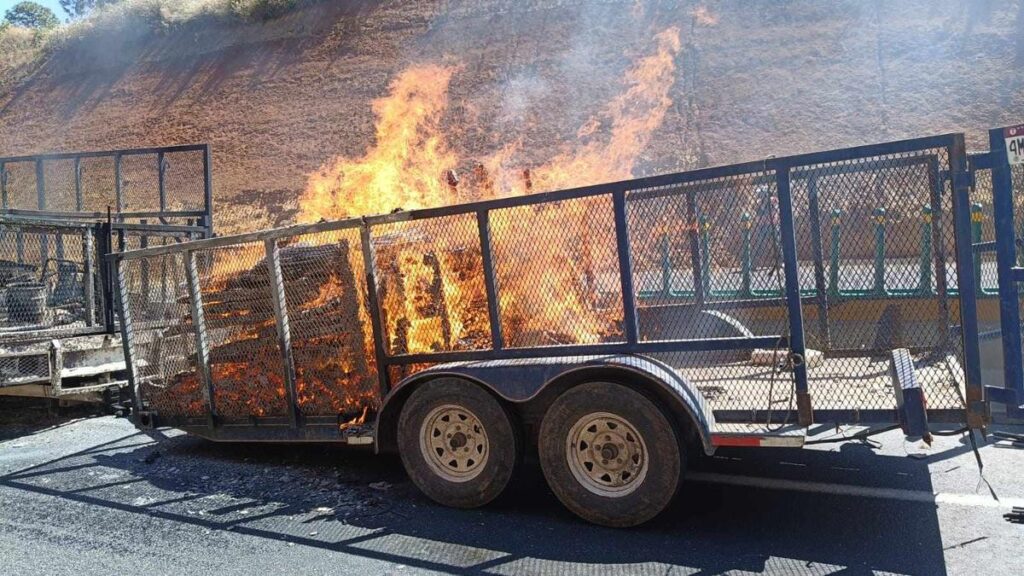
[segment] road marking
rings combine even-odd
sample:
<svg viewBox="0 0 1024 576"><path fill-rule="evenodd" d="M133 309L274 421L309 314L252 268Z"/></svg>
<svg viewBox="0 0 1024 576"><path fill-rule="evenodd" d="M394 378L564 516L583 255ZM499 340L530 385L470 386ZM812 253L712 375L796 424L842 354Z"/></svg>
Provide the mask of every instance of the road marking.
<svg viewBox="0 0 1024 576"><path fill-rule="evenodd" d="M838 495L928 503L978 507L1003 508L1024 507L1024 498L1010 497L1002 497L997 501L987 494L961 494L940 492L934 493L921 490L858 486L854 485L792 480L706 472L691 472L686 475L687 480L698 482L769 489Z"/></svg>

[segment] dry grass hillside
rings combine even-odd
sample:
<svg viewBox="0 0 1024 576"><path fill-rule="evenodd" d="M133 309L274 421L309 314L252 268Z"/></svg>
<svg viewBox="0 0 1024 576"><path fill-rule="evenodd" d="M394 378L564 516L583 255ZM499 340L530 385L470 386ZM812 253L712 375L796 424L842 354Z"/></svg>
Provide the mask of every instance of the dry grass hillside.
<svg viewBox="0 0 1024 576"><path fill-rule="evenodd" d="M200 142L213 144L218 226L222 233L292 222L308 177L337 156L358 157L375 142L372 100L388 93L390 83L408 66L433 62L454 68L441 127L460 158L486 157L515 139L523 163L542 162L576 141L582 125L623 91L622 75L650 49L654 35L676 26L680 41L668 109L632 169L638 175L950 131L967 131L973 146L981 146L986 128L1024 120L1023 2L895 1L731 0L705 3L626 0L499 0L402 2L358 0L305 2L282 17L259 22L206 14L159 27L142 17L93 28L65 40L39 65L2 70L6 81L0 83L0 155Z"/></svg>

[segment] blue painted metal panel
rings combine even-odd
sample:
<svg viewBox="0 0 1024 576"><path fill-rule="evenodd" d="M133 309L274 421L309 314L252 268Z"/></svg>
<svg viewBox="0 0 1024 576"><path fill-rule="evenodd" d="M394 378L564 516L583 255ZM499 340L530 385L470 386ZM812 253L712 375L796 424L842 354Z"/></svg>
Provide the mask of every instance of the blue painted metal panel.
<svg viewBox="0 0 1024 576"><path fill-rule="evenodd" d="M806 364L802 359L806 357L797 254L792 196L790 187L789 168L786 167L777 172L776 182L780 215L779 224L784 266L786 300L790 334L790 349L795 358L800 360L793 365L796 391L798 399L800 422L804 426L812 424L810 400L808 396L808 385Z"/></svg>
<svg viewBox="0 0 1024 576"><path fill-rule="evenodd" d="M1024 389L1024 364L1022 358L1020 323L1019 293L1013 270L1017 261L1012 179L1006 151L1003 142L1003 129L992 129L989 134L994 218L1000 304L1000 318L1004 359L1004 386L1012 390L1018 397ZM1009 403L1017 406L1014 398Z"/></svg>
<svg viewBox="0 0 1024 576"><path fill-rule="evenodd" d="M962 346L965 366L968 423L973 426L982 426L985 409L983 404L984 392L982 387L979 333L977 310L978 285L976 281L972 235L970 187L965 176L967 167L963 136L958 134L948 148L953 188L954 221L957 283L960 295L960 306Z"/></svg>

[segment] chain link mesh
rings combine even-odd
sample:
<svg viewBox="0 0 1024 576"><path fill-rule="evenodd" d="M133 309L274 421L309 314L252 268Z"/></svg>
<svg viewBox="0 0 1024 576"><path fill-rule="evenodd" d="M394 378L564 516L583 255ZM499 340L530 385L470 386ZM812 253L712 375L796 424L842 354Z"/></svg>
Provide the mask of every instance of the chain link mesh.
<svg viewBox="0 0 1024 576"><path fill-rule="evenodd" d="M888 409L896 407L889 376L889 350L909 347L930 408L960 408L964 404L946 356L955 352L950 329L956 323L956 297L955 249L951 186L941 174L950 168L943 148L880 156L806 167L794 177L794 215L802 289L806 298L803 308L806 347L823 352L825 361L808 370L809 388L816 409Z"/></svg>
<svg viewBox="0 0 1024 576"><path fill-rule="evenodd" d="M161 155L157 152L106 152L98 155L90 154L15 160L0 159L3 205L6 209L29 210L104 212L108 207L118 212L118 153L120 157L121 210L131 212L161 210L160 187ZM164 205L166 211L206 211L206 172L205 151L198 149L168 151L162 154Z"/></svg>
<svg viewBox="0 0 1024 576"><path fill-rule="evenodd" d="M624 317L612 203L610 195L494 210L490 215L493 257L503 337L507 347L535 347L580 344L592 344L624 341L622 326Z"/></svg>
<svg viewBox="0 0 1024 576"><path fill-rule="evenodd" d="M204 319L204 337L207 343L216 410L225 419L244 419L254 416L283 416L287 414L287 399L282 358L278 345L274 306L270 290L271 281L264 245L259 242L199 251L194 255L199 268L199 281Z"/></svg>
<svg viewBox="0 0 1024 576"><path fill-rule="evenodd" d="M120 262L121 296L130 315L131 326L129 346L141 398L150 408L169 416L199 417L208 412L207 402L202 382L197 370L196 343L186 272L186 260L183 252L126 261Z"/></svg>
<svg viewBox="0 0 1024 576"><path fill-rule="evenodd" d="M0 332L44 330L50 328L73 328L93 325L100 306L100 292L95 289L98 281L97 268L99 259L94 228L7 222L0 224Z"/></svg>
<svg viewBox="0 0 1024 576"><path fill-rule="evenodd" d="M3 208L35 210L39 208L37 184L36 163L31 161L18 161L3 163L3 171L0 175L0 183L2 183L3 201Z"/></svg>
<svg viewBox="0 0 1024 576"><path fill-rule="evenodd" d="M372 243L378 298L382 308L382 320L389 352L393 355L461 350L483 350L492 347L490 335L481 251L476 218L472 215L453 216L374 226L372 232Z"/></svg>
<svg viewBox="0 0 1024 576"><path fill-rule="evenodd" d="M379 407L380 400L372 333L370 326L368 297L359 230L339 230L291 237L279 242L280 261L292 351L296 373L296 393L299 409L307 416L348 415Z"/></svg>
<svg viewBox="0 0 1024 576"><path fill-rule="evenodd" d="M175 211L198 210L205 206L205 176L204 153L198 150L193 151L169 152L164 154L164 166L165 172L164 183L166 202L166 210Z"/></svg>
<svg viewBox="0 0 1024 576"><path fill-rule="evenodd" d="M157 154L132 154L121 157L121 180L122 210L128 212L155 211L160 209L160 198L159 194L160 178L160 166Z"/></svg>
<svg viewBox="0 0 1024 576"><path fill-rule="evenodd" d="M896 407L888 370L890 350L909 347L930 408L962 408L957 359L963 364L951 328L959 322L950 162L944 149L937 148L789 168L790 192L810 396L815 410L886 411ZM663 354L663 359L693 381L717 412L757 416L774 412L782 422L794 413L795 372L787 363L791 321L786 303L782 201L775 171L754 169L748 172L626 191L626 212L640 343L758 337L763 348ZM370 320L378 314L385 352L394 356L493 350L480 220L473 212L369 225L378 310L370 310L359 230L349 228L276 239L295 377L296 407L305 416L343 415L376 408L380 402ZM625 342L623 297L612 193L490 209L487 214L502 341L510 349ZM205 326L192 325L187 309L176 309L177 327L198 330L207 344L217 412L228 419L287 415L289 398L274 301L275 270L262 242L240 241L234 245L196 251ZM388 368L394 381L431 364L420 361L415 365ZM132 264L141 293L154 294L154 288L142 288L144 258ZM194 350L180 373L195 379Z"/></svg>
<svg viewBox="0 0 1024 576"><path fill-rule="evenodd" d="M789 331L783 292L784 288L777 191L773 172L701 180L677 186L631 191L627 197L627 213L634 278L638 279L640 340L704 339L761 336L783 336ZM747 411L784 407L792 394L792 373L752 363L754 349L668 353L661 357L693 382L716 410Z"/></svg>

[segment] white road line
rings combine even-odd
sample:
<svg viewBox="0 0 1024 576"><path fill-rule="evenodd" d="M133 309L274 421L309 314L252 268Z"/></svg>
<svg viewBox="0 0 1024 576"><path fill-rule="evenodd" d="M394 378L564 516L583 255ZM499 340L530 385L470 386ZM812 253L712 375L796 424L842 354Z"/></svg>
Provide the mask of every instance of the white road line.
<svg viewBox="0 0 1024 576"><path fill-rule="evenodd" d="M916 502L977 507L1001 508L1024 507L1024 498L999 496L1001 500L997 501L987 494L977 494L935 493L919 490L859 486L844 484L827 483L703 472L686 473L686 479L690 481L779 490L806 492Z"/></svg>

